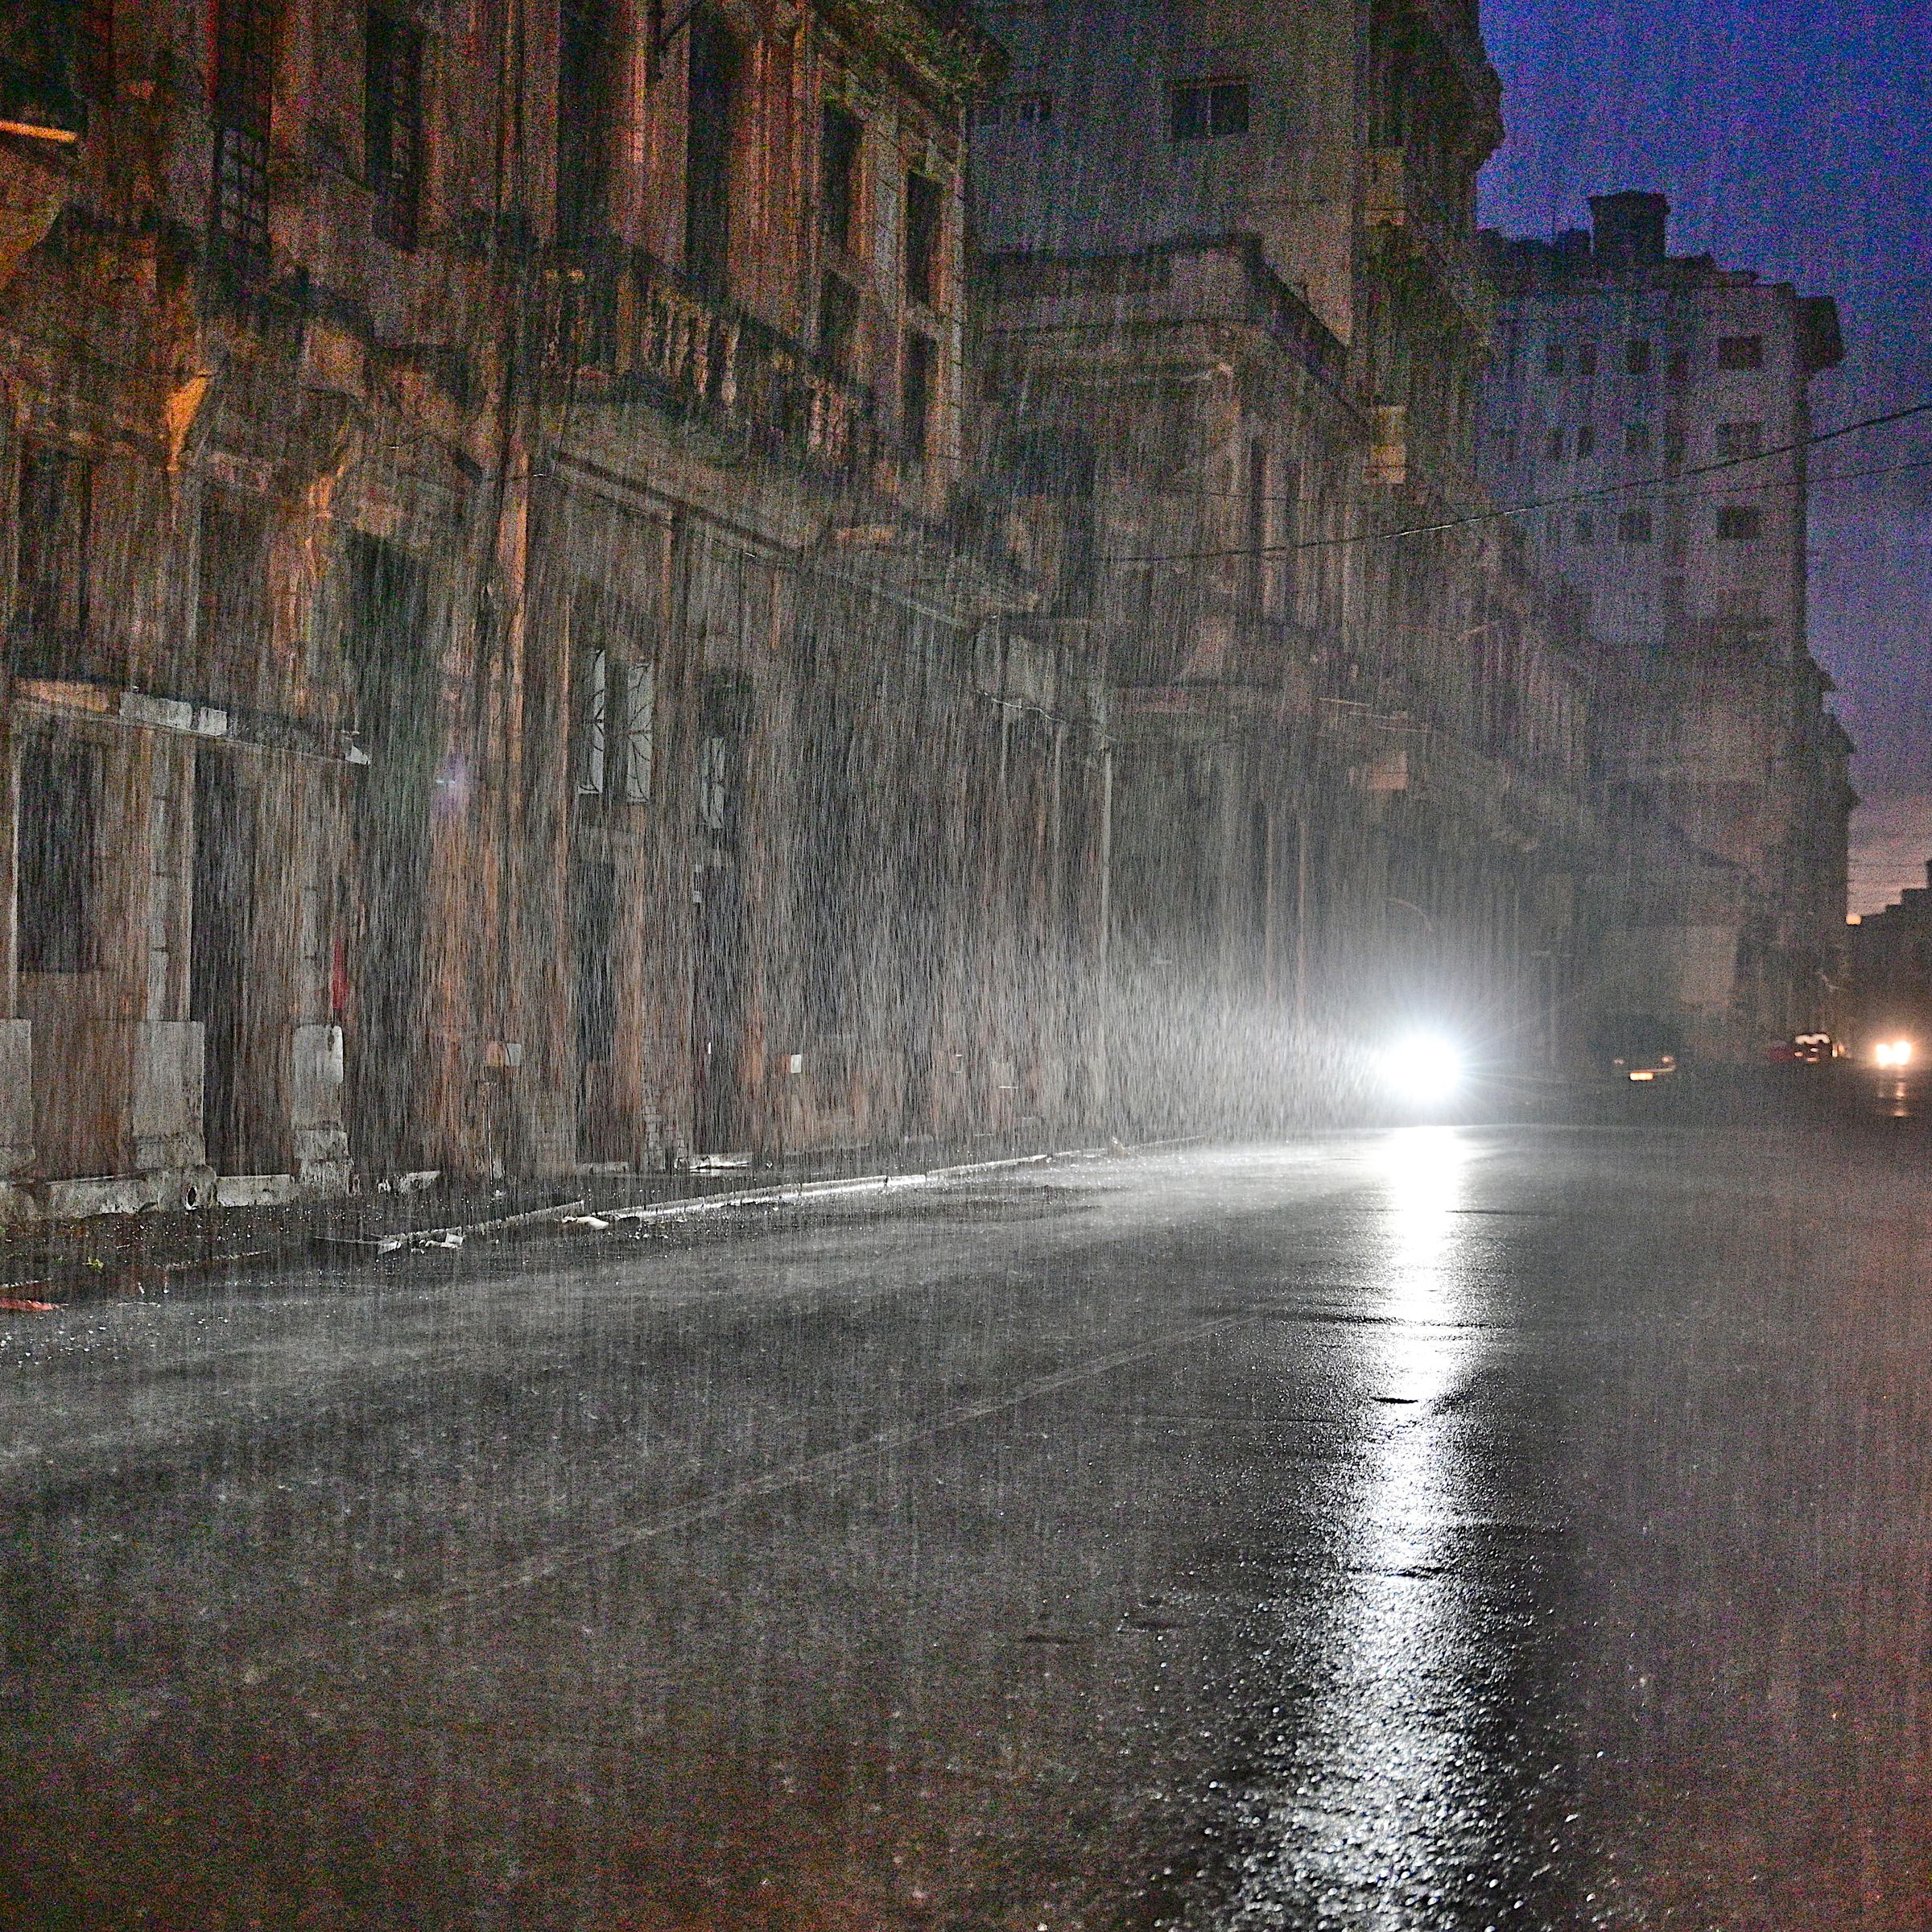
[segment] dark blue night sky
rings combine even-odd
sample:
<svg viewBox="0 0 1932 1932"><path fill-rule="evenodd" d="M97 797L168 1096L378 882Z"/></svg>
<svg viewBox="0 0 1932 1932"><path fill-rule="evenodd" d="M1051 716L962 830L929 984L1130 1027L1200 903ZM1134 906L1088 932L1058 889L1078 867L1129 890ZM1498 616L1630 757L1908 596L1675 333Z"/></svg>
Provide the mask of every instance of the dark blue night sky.
<svg viewBox="0 0 1932 1932"><path fill-rule="evenodd" d="M1504 83L1508 138L1484 176L1483 220L1509 233L1539 234L1587 222L1587 194L1621 187L1662 189L1673 201L1672 246L1796 283L1839 302L1848 356L1813 392L1820 428L1932 396L1932 7L1926 0L1484 0L1484 34ZM1854 824L1853 906L1871 906L1920 878L1932 848L1932 469L1833 485L1832 473L1932 458L1932 416L1897 428L1831 444L1815 459L1812 525L1814 647L1841 687L1837 708L1860 747L1854 774L1868 803Z"/></svg>

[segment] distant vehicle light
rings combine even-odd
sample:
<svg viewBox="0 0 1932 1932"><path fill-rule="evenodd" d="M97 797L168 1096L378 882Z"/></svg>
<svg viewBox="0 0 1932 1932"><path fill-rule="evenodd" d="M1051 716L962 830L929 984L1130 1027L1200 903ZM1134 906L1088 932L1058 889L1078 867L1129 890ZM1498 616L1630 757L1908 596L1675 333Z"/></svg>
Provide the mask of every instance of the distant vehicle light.
<svg viewBox="0 0 1932 1932"><path fill-rule="evenodd" d="M1645 1067L1631 1070L1627 1076L1631 1082L1652 1083L1657 1077L1656 1069Z"/></svg>
<svg viewBox="0 0 1932 1932"><path fill-rule="evenodd" d="M1399 1042L1384 1054L1382 1071L1385 1082L1392 1090L1413 1105L1439 1103L1453 1096L1463 1084L1464 1070L1462 1052L1451 1042L1437 1036L1413 1035Z"/></svg>
<svg viewBox="0 0 1932 1932"><path fill-rule="evenodd" d="M1913 1053L1913 1043L1905 1038L1878 1042L1874 1050L1874 1062L1881 1069L1901 1069L1909 1064Z"/></svg>

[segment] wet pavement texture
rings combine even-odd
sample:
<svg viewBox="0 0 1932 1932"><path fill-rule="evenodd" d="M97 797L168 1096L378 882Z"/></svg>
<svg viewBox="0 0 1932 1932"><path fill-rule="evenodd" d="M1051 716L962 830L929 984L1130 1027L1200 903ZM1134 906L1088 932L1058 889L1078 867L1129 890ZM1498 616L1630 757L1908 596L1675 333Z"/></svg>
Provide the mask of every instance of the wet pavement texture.
<svg viewBox="0 0 1932 1932"><path fill-rule="evenodd" d="M21 1926L749 1929L1377 1928L1921 1928L1932 1922L1932 1699L1928 1697L1932 1166L1919 1134L1871 1123L1701 1125L1662 1121L1590 1129L1410 1129L1084 1163L872 1202L752 1213L562 1252L402 1256L333 1275L279 1274L160 1302L0 1317L0 1510L3 1512L0 1922Z"/></svg>

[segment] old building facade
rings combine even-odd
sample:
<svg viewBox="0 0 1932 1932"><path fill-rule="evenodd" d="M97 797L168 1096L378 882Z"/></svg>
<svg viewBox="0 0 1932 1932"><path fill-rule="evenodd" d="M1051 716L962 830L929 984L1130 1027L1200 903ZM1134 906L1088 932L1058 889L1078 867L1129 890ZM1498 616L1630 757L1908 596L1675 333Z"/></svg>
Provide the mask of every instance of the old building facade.
<svg viewBox="0 0 1932 1932"><path fill-rule="evenodd" d="M1675 1030L1694 1054L1748 1058L1770 1038L1832 1022L1843 972L1849 744L1824 703L1831 685L1809 651L1806 580L1806 473L1810 383L1842 354L1831 302L1667 250L1664 197L1624 192L1592 198L1595 228L1545 242L1493 240L1490 259L1501 291L1496 353L1485 382L1480 450L1492 488L1511 504L1544 506L1522 518L1542 572L1584 601L1601 667L1596 754L1616 836L1608 885L1603 996L1605 1013Z"/></svg>
<svg viewBox="0 0 1932 1932"><path fill-rule="evenodd" d="M1183 4L1007 7L989 16L1013 59L1009 80L983 109L974 161L977 230L984 248L987 463L1010 498L1053 499L1067 535L1058 561L1060 606L1107 654L1121 744L1113 860L1120 1038L1137 1038L1159 1091L1203 1104L1174 1060L1205 1055L1199 1088L1231 1096L1257 1082L1248 1111L1267 1117L1266 1092L1352 1092L1367 1042L1415 1015L1471 1035L1504 1067L1546 1070L1579 1050L1578 873L1589 869L1592 822L1583 785L1585 667L1571 613L1542 592L1511 529L1483 514L1472 446L1476 378L1490 318L1472 224L1475 172L1499 135L1496 85L1468 8L1340 4L1283 12Z"/></svg>
<svg viewBox="0 0 1932 1932"><path fill-rule="evenodd" d="M1103 943L1106 693L1080 652L1009 625L1030 595L1001 556L968 552L949 527L960 465L963 105L994 50L943 9L521 6L183 3L50 7L8 30L0 329L8 521L6 1093L10 1201L21 1212L292 1199L411 1169L547 1175L866 1140L1005 1133L1093 1112L1104 1075L1090 982Z"/></svg>
<svg viewBox="0 0 1932 1932"><path fill-rule="evenodd" d="M551 1179L844 1146L1273 1121L1356 1097L1373 1041L1414 1019L1451 1026L1512 1071L1573 1065L1590 1026L1601 826L1586 763L1606 663L1588 581L1550 584L1476 477L1476 384L1495 320L1471 227L1474 176L1501 126L1473 9L1447 0L1334 0L1285 13L1187 3L966 10L949 0L712 0L684 11L601 0L49 0L0 37L0 490L6 504L0 1131L10 1212L43 1214L316 1198L411 1170ZM1761 923L1773 898L1676 800L1674 836ZM1833 741L1817 708L1797 712L1823 771ZM1766 834L1796 877L1795 817ZM1795 679L1802 629L1769 653Z"/></svg>

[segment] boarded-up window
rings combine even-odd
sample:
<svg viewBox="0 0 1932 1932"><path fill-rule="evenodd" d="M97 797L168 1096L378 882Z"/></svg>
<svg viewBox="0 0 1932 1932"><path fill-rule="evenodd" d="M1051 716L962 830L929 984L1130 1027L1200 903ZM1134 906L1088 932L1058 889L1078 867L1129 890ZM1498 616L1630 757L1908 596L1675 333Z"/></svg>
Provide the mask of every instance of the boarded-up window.
<svg viewBox="0 0 1932 1932"><path fill-rule="evenodd" d="M198 687L217 701L247 703L257 685L267 632L266 522L261 506L233 493L211 488L204 495L199 526Z"/></svg>
<svg viewBox="0 0 1932 1932"><path fill-rule="evenodd" d="M928 451L937 357L935 344L929 338L914 331L906 336L902 416L902 440L906 452L915 459L923 459Z"/></svg>
<svg viewBox="0 0 1932 1932"><path fill-rule="evenodd" d="M852 377L857 345L859 300L857 291L841 276L828 273L824 279L819 310L819 340L820 359L842 376Z"/></svg>
<svg viewBox="0 0 1932 1932"><path fill-rule="evenodd" d="M23 751L18 823L17 902L19 968L26 972L74 973L93 970L97 964L99 751L93 745L43 735L29 740Z"/></svg>
<svg viewBox="0 0 1932 1932"><path fill-rule="evenodd" d="M29 441L23 448L19 476L17 584L14 608L14 658L17 668L54 675L71 669L82 650L88 626L88 587L92 485L91 467L86 460L58 447Z"/></svg>

